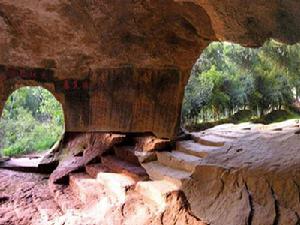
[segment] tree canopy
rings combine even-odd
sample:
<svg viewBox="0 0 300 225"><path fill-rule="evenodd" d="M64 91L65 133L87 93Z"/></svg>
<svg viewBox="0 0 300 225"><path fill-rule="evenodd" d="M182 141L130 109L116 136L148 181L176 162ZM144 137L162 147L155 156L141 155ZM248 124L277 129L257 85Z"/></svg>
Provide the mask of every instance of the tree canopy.
<svg viewBox="0 0 300 225"><path fill-rule="evenodd" d="M40 87L23 87L12 93L7 100L3 110L0 122L0 148L3 154L8 156L45 150L51 148L54 143L61 138L64 131L64 118L61 104L60 104L50 92Z"/></svg>
<svg viewBox="0 0 300 225"><path fill-rule="evenodd" d="M285 45L270 39L263 47L258 49L246 48L239 45L226 42L215 42L209 45L195 64L188 84L186 88L182 114L184 123L196 123L200 121L218 120L222 118L227 118L242 109L251 110L254 116L260 117L274 109L279 109L286 108L290 106L299 99L300 91L300 56L300 44L290 45Z"/></svg>

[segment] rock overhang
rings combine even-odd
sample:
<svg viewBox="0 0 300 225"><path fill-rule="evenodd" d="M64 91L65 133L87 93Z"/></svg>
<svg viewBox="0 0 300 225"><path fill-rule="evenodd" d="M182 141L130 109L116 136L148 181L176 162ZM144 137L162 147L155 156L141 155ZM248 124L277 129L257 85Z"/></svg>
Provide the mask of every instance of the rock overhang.
<svg viewBox="0 0 300 225"><path fill-rule="evenodd" d="M163 0L140 1L118 0L113 1L103 0L88 0L84 1L68 0L43 1L31 0L22 1L14 0L0 0L0 62L5 68L0 79L1 108L10 92L17 87L30 84L43 86L50 90L60 101L64 107L67 131L83 131L152 132L160 137L173 138L179 125L181 106L185 86L192 66L202 51L210 42L218 40L232 41L246 46L255 47L261 46L265 40L271 38L288 43L296 43L300 37L300 3L292 0L284 1L266 1L257 0L249 2L240 0L229 1L205 0ZM35 77L31 71L52 71L51 79L42 80ZM9 72L9 68L14 68L16 73Z"/></svg>

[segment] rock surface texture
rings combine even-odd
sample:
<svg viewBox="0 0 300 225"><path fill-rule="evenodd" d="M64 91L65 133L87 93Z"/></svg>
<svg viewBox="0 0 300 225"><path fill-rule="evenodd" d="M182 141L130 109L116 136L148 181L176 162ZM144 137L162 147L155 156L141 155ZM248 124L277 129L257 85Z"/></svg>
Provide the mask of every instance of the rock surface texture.
<svg viewBox="0 0 300 225"><path fill-rule="evenodd" d="M280 1L276 0L267 1L255 0L250 1L238 0L152 0L148 1L112 0L0 0L0 66L0 110L10 93L21 86L40 85L51 91L62 104L65 112L67 131L108 131L131 132L152 132L160 137L173 138L179 123L183 92L192 66L203 50L211 42L217 40L228 40L248 46L258 47L270 37L288 43L294 43L300 40L300 2L293 0Z"/></svg>
<svg viewBox="0 0 300 225"><path fill-rule="evenodd" d="M298 121L293 120L282 123L274 124L268 126L258 124L224 125L213 128L200 133L191 133L194 140L178 142L176 151L158 153L158 161L142 164L152 180L168 180L177 186L184 192L191 207L192 213L199 218L204 218L210 225L221 225L225 224L238 225L262 225L286 225L298 225L300 221L300 201L299 197L300 189L300 161L299 152L300 148L299 127ZM220 146L221 141L224 145Z"/></svg>
<svg viewBox="0 0 300 225"><path fill-rule="evenodd" d="M173 151L159 147L160 151L144 152L155 154L146 160L141 156L142 150L139 140L154 139L142 137L128 138L137 141L134 146L127 138L122 143L118 142L112 147L99 148L96 156L77 167L64 167L62 163L57 169L70 179L63 184L56 184L43 175L36 175L0 170L0 225L32 224L109 225L224 225L299 225L300 205L299 195L300 180L299 135L299 121L292 120L282 123L274 124L269 126L249 123L238 125L229 124L218 126L200 133L191 133L192 140L179 141ZM85 152L78 151L79 146L85 146L88 135L76 135L69 139L69 147L73 155L84 158ZM104 139L93 134L93 140Z"/></svg>
<svg viewBox="0 0 300 225"><path fill-rule="evenodd" d="M188 224L193 225L207 225L192 214L184 194L176 186L166 181L144 181L144 177L135 171L118 173L111 166L112 159L107 163L99 164L91 164L86 166L86 172L70 174L70 178L69 185L57 185L50 182L49 186L47 177L35 174L24 173L4 170L0 170L0 224L7 225L61 225L65 224L72 225L180 225ZM124 170L132 168L130 163L124 161L122 165Z"/></svg>

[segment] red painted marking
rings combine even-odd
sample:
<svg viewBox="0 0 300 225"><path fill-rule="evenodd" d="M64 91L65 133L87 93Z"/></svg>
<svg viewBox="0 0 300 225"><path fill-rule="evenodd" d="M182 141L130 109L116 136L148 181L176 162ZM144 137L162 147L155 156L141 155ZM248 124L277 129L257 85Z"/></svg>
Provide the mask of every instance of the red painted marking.
<svg viewBox="0 0 300 225"><path fill-rule="evenodd" d="M73 87L74 89L78 89L78 82L79 81L75 80L73 82Z"/></svg>
<svg viewBox="0 0 300 225"><path fill-rule="evenodd" d="M65 90L69 90L70 89L69 82L70 81L66 80L64 82L64 88Z"/></svg>

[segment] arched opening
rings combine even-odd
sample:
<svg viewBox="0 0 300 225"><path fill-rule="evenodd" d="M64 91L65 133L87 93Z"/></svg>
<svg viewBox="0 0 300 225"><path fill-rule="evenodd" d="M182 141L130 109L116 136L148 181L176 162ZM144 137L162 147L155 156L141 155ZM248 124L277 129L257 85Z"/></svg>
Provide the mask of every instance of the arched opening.
<svg viewBox="0 0 300 225"><path fill-rule="evenodd" d="M3 109L0 124L0 144L1 154L8 157L42 153L50 148L62 138L65 128L64 115L62 106L48 90L39 86L37 87L26 86L15 90L8 98Z"/></svg>
<svg viewBox="0 0 300 225"><path fill-rule="evenodd" d="M205 50L194 66L189 82L186 88L182 112L183 125L189 129L199 130L225 123L232 123L251 122L268 124L294 118L299 118L299 107L300 68L298 62L300 58L300 44L290 45L281 44L271 39L260 48L256 49L243 47L239 45L226 42L212 42Z"/></svg>
<svg viewBox="0 0 300 225"><path fill-rule="evenodd" d="M286 193L288 192L292 199L299 197L299 169L300 161L299 148L300 144L299 133L299 99L300 69L299 65L300 53L300 44L286 45L270 40L260 48L256 49L246 48L235 44L224 42L212 43L203 53L195 65L189 82L187 86L183 106L183 124L190 132L191 140L178 143L179 150L189 156L197 156L198 163L193 173L195 184L191 185L187 184L183 189L196 215L204 215L209 224L243 224L245 220L250 224L299 224L299 204L295 208L292 200L287 200ZM220 216L216 216L216 208ZM234 215L230 220L228 215Z"/></svg>

